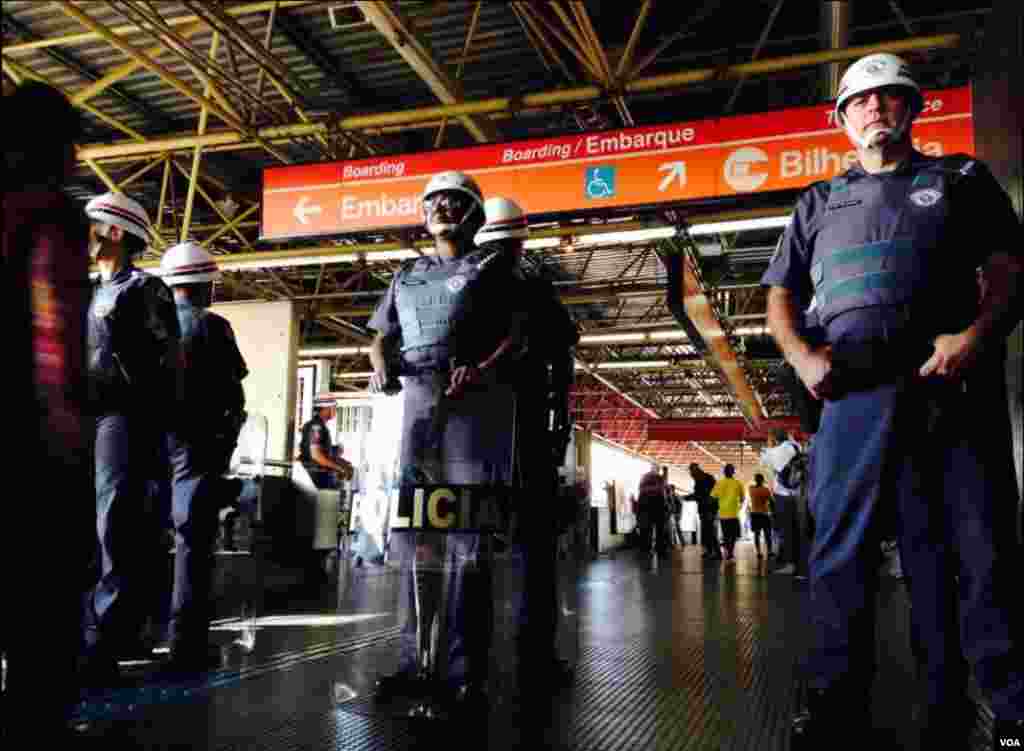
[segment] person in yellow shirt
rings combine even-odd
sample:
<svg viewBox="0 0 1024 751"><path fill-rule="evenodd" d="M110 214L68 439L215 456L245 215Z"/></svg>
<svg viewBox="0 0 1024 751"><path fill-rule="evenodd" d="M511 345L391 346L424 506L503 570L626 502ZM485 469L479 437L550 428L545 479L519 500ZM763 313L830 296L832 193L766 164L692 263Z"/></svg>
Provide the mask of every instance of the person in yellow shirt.
<svg viewBox="0 0 1024 751"><path fill-rule="evenodd" d="M712 491L712 496L719 501L719 514L723 536L723 545L726 561L733 560L735 544L740 535L740 528L739 513L745 499L745 490L743 484L734 478L735 468L732 464L727 464L724 468L725 477L717 482Z"/></svg>
<svg viewBox="0 0 1024 751"><path fill-rule="evenodd" d="M761 532L764 532L768 557L773 555L770 509L772 494L769 488L764 485L765 476L758 472L755 476L755 483L749 487L748 493L751 528L753 532L757 557L762 559L761 544Z"/></svg>

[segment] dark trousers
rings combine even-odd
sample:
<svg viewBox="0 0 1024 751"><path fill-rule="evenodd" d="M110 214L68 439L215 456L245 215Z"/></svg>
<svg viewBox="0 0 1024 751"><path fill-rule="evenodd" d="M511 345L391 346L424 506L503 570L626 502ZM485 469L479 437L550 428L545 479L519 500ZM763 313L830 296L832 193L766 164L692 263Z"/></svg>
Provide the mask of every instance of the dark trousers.
<svg viewBox="0 0 1024 751"><path fill-rule="evenodd" d="M84 631L85 645L90 652L114 658L120 650L132 646L140 639L145 622L155 611L156 596L164 595L159 586L166 554L161 538L164 525L159 500L152 491L165 454L161 434L151 428L143 415L104 415L97 420L95 453L96 528L100 551L99 579L85 596Z"/></svg>
<svg viewBox="0 0 1024 751"><path fill-rule="evenodd" d="M773 548L772 525L772 520L770 515L766 513L752 512L750 515L751 523L751 527L757 549L760 550L762 532L764 536L767 552L771 555Z"/></svg>
<svg viewBox="0 0 1024 751"><path fill-rule="evenodd" d="M207 633L212 615L211 587L214 563L214 549L218 532L219 512L230 499L228 492L229 485L223 474L227 469L231 453L224 448L172 435L167 440L172 472L172 516L175 532L174 581L168 634L174 651L206 650Z"/></svg>
<svg viewBox="0 0 1024 751"><path fill-rule="evenodd" d="M782 564L796 564L800 556L801 540L798 530L797 497L793 495L785 495L776 493L774 497L774 511L772 519L775 529L778 548L778 561Z"/></svg>
<svg viewBox="0 0 1024 751"><path fill-rule="evenodd" d="M641 532L641 549L648 552L655 552L660 555L666 555L670 546L669 530L668 528L669 516L664 510L648 509L645 513L647 525Z"/></svg>
<svg viewBox="0 0 1024 751"><path fill-rule="evenodd" d="M922 654L928 717L957 717L965 686L960 646L997 715L1024 720L1024 686L1019 637L1019 549L1013 527L1016 494L1007 434L998 428L1006 414L1005 403L980 387L965 394L920 383L899 382L849 394L838 401L827 401L813 449L814 468L810 500L816 530L810 556L810 596L815 639L810 656L811 683L817 687L847 686L853 696L867 696L875 665L875 614L880 540L895 527L912 605L913 628ZM950 571L961 572L958 590Z"/></svg>
<svg viewBox="0 0 1024 751"><path fill-rule="evenodd" d="M538 519L521 533L521 540L513 552L513 559L519 566L513 565L509 573L518 580L510 583L521 593L521 598L516 608L519 661L520 667L528 667L532 663L545 668L556 658L555 647L559 621L556 537L550 522L540 514Z"/></svg>
<svg viewBox="0 0 1024 751"><path fill-rule="evenodd" d="M701 529L701 540L706 553L710 556L720 556L717 530L717 526L718 517L717 512L712 512L708 511L699 514Z"/></svg>
<svg viewBox="0 0 1024 751"><path fill-rule="evenodd" d="M723 535L723 544L729 556L733 555L735 545L740 536L740 520L737 518L722 518L721 524Z"/></svg>

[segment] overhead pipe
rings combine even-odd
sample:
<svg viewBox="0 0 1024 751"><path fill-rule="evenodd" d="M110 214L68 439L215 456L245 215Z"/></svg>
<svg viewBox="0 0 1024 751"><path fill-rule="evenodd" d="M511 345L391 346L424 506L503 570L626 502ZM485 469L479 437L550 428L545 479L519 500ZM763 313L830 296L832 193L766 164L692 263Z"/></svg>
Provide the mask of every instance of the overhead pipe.
<svg viewBox="0 0 1024 751"><path fill-rule="evenodd" d="M962 39L958 33L918 37L847 48L821 51L737 64L719 68L702 68L640 79L624 84L624 93L630 94L659 91L700 83L775 73L795 69L851 60L876 52L904 53L916 50L957 47ZM470 101L461 103L345 117L335 124L343 130L359 130L473 115L488 115L537 107L551 107L595 100L606 96L607 92L600 86L590 85L529 94L518 98L500 97ZM201 136L191 135L149 140L144 144L122 142L106 145L96 144L84 146L80 151L80 160L105 158L130 154L145 154L203 146L221 146L244 143L248 138L244 133L218 132ZM281 126L272 126L259 129L255 135L262 141L307 136L327 132L327 123L298 123Z"/></svg>

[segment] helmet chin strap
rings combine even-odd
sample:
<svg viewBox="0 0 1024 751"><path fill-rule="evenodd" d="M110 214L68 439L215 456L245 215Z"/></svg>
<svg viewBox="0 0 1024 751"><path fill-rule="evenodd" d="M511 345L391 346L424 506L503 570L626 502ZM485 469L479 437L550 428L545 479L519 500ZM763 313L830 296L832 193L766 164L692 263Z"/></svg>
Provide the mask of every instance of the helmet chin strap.
<svg viewBox="0 0 1024 751"><path fill-rule="evenodd" d="M855 133L844 115L843 120L844 129L851 140L861 149L880 149L889 144L902 142L908 134L909 126L913 118L911 112L908 110L899 124L894 128L883 127L874 129L867 135Z"/></svg>
<svg viewBox="0 0 1024 751"><path fill-rule="evenodd" d="M427 228L429 235L436 237L454 237L460 234L466 221L479 207L475 202L472 208L464 214L461 220L457 223L446 223L442 222L428 221Z"/></svg>

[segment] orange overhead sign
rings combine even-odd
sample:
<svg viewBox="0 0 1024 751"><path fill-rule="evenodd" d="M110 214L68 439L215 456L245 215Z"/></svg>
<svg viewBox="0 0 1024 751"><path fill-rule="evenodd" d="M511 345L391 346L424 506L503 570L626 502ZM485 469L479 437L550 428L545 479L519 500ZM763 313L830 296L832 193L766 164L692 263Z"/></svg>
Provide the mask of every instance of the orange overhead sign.
<svg viewBox="0 0 1024 751"><path fill-rule="evenodd" d="M505 196L517 200L528 214L550 214L603 208L640 206L803 187L816 180L828 179L850 166L856 157L845 134L834 126L831 106L823 105L767 113L574 135L350 161L267 168L263 173L261 238L272 240L414 226L422 223L420 194L431 174L456 168L474 176L486 196ZM969 87L926 92L925 110L913 126L916 148L931 155L974 151Z"/></svg>

